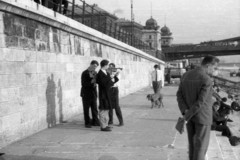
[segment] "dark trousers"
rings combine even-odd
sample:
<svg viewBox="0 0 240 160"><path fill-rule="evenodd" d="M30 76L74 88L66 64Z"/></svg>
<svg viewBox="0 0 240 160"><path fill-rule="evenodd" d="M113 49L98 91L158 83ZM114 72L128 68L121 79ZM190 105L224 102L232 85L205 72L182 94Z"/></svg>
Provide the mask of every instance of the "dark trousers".
<svg viewBox="0 0 240 160"><path fill-rule="evenodd" d="M42 5L46 7L48 7L48 0L42 0ZM40 0L34 0L34 2L38 3L39 4L40 4Z"/></svg>
<svg viewBox="0 0 240 160"><path fill-rule="evenodd" d="M34 0L34 2L38 3L39 4L40 4L40 0Z"/></svg>
<svg viewBox="0 0 240 160"><path fill-rule="evenodd" d="M187 124L186 126L188 134L189 148L189 160L205 160L205 156L209 145L210 135L211 125L205 125L197 123L194 122L190 120Z"/></svg>
<svg viewBox="0 0 240 160"><path fill-rule="evenodd" d="M231 132L228 126L222 125L216 125L214 130L222 132L222 136L230 137L231 136Z"/></svg>
<svg viewBox="0 0 240 160"><path fill-rule="evenodd" d="M155 93L161 92L160 91L162 87L162 81L153 81L152 84L154 92Z"/></svg>
<svg viewBox="0 0 240 160"><path fill-rule="evenodd" d="M59 7L61 0L52 0L54 4L53 5L53 9L56 13L57 12L59 11ZM64 5L63 12L63 14L66 14L67 12L69 2L66 0L62 0L62 5Z"/></svg>
<svg viewBox="0 0 240 160"><path fill-rule="evenodd" d="M119 91L118 87L114 87L110 88L112 98L111 96L111 102L112 106L110 110L109 111L109 124L113 124L113 110L115 107L115 112L120 124L123 123L123 119L121 109L119 105Z"/></svg>
<svg viewBox="0 0 240 160"><path fill-rule="evenodd" d="M94 125L99 124L98 114L97 105L97 100L95 99L91 99L83 97L82 96L83 107L84 115L85 125ZM89 110L91 107L92 117L92 122L89 115Z"/></svg>

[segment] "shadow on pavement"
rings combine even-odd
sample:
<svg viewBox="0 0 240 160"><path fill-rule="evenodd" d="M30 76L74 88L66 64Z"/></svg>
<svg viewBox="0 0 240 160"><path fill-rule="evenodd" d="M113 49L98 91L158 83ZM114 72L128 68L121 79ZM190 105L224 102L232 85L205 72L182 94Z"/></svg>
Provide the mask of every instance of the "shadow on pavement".
<svg viewBox="0 0 240 160"><path fill-rule="evenodd" d="M137 119L148 120L161 121L173 121L177 122L178 119L159 119L145 118L139 118Z"/></svg>
<svg viewBox="0 0 240 160"><path fill-rule="evenodd" d="M127 109L128 108L132 109L134 109L132 108L141 110L150 109L151 108L151 104L149 101L149 105L131 105L125 104L121 104L121 108Z"/></svg>
<svg viewBox="0 0 240 160"><path fill-rule="evenodd" d="M107 155L104 155L102 156L97 160L117 160L115 157Z"/></svg>
<svg viewBox="0 0 240 160"><path fill-rule="evenodd" d="M96 131L100 131L100 126L98 126L90 128L85 128L85 125L83 124L71 124L71 122L69 123L59 124L52 128L53 129L62 129L66 130L64 129L80 130L87 130Z"/></svg>
<svg viewBox="0 0 240 160"><path fill-rule="evenodd" d="M72 160L70 159L65 159L67 158L62 159L62 158L46 157L37 156L27 155L9 155L5 154L5 155L0 157L0 160Z"/></svg>

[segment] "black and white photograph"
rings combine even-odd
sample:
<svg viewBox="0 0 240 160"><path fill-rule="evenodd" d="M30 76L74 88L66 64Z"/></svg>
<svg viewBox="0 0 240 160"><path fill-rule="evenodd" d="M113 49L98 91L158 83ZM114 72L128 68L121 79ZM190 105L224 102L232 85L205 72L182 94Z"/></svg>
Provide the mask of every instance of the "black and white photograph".
<svg viewBox="0 0 240 160"><path fill-rule="evenodd" d="M240 160L240 0L101 0L0 0L0 160Z"/></svg>

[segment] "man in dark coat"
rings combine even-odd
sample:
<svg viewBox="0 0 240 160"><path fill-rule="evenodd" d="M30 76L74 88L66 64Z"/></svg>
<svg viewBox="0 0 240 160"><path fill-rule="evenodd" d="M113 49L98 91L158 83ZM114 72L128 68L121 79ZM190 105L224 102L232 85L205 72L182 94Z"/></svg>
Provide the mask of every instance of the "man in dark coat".
<svg viewBox="0 0 240 160"><path fill-rule="evenodd" d="M206 56L202 61L201 65L196 68L185 73L182 78L177 93L177 99L180 110L184 117L187 122L186 126L188 134L189 148L189 160L204 160L208 147L209 143L211 126L212 122L212 83L211 79L209 75L212 75L214 69L218 63L219 59L213 56Z"/></svg>
<svg viewBox="0 0 240 160"><path fill-rule="evenodd" d="M99 118L101 127L101 131L111 131L111 129L112 128L108 127L109 116L108 118L109 113L109 109L113 108L112 107L111 102L111 93L110 89L119 79L118 80L117 76L111 77L110 75L106 70L108 69L109 61L107 60L102 60L100 64L101 68L97 75L97 79L96 81L98 85L99 89Z"/></svg>
<svg viewBox="0 0 240 160"><path fill-rule="evenodd" d="M90 67L82 73L81 80L82 87L81 90L81 94L83 106L84 115L85 125L86 128L91 128L92 124L93 126L97 126L101 125L99 123L97 105L97 99L96 80L96 74L97 74L95 70L98 66L100 64L96 61L94 60L90 63ZM92 116L92 122L89 116L89 108L91 108Z"/></svg>

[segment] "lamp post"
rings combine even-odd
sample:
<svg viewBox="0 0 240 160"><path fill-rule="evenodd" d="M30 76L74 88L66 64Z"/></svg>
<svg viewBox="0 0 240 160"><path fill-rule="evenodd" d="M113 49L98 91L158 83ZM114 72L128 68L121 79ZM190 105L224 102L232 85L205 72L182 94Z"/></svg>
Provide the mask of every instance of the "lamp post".
<svg viewBox="0 0 240 160"><path fill-rule="evenodd" d="M131 0L131 44L133 47L133 0Z"/></svg>

